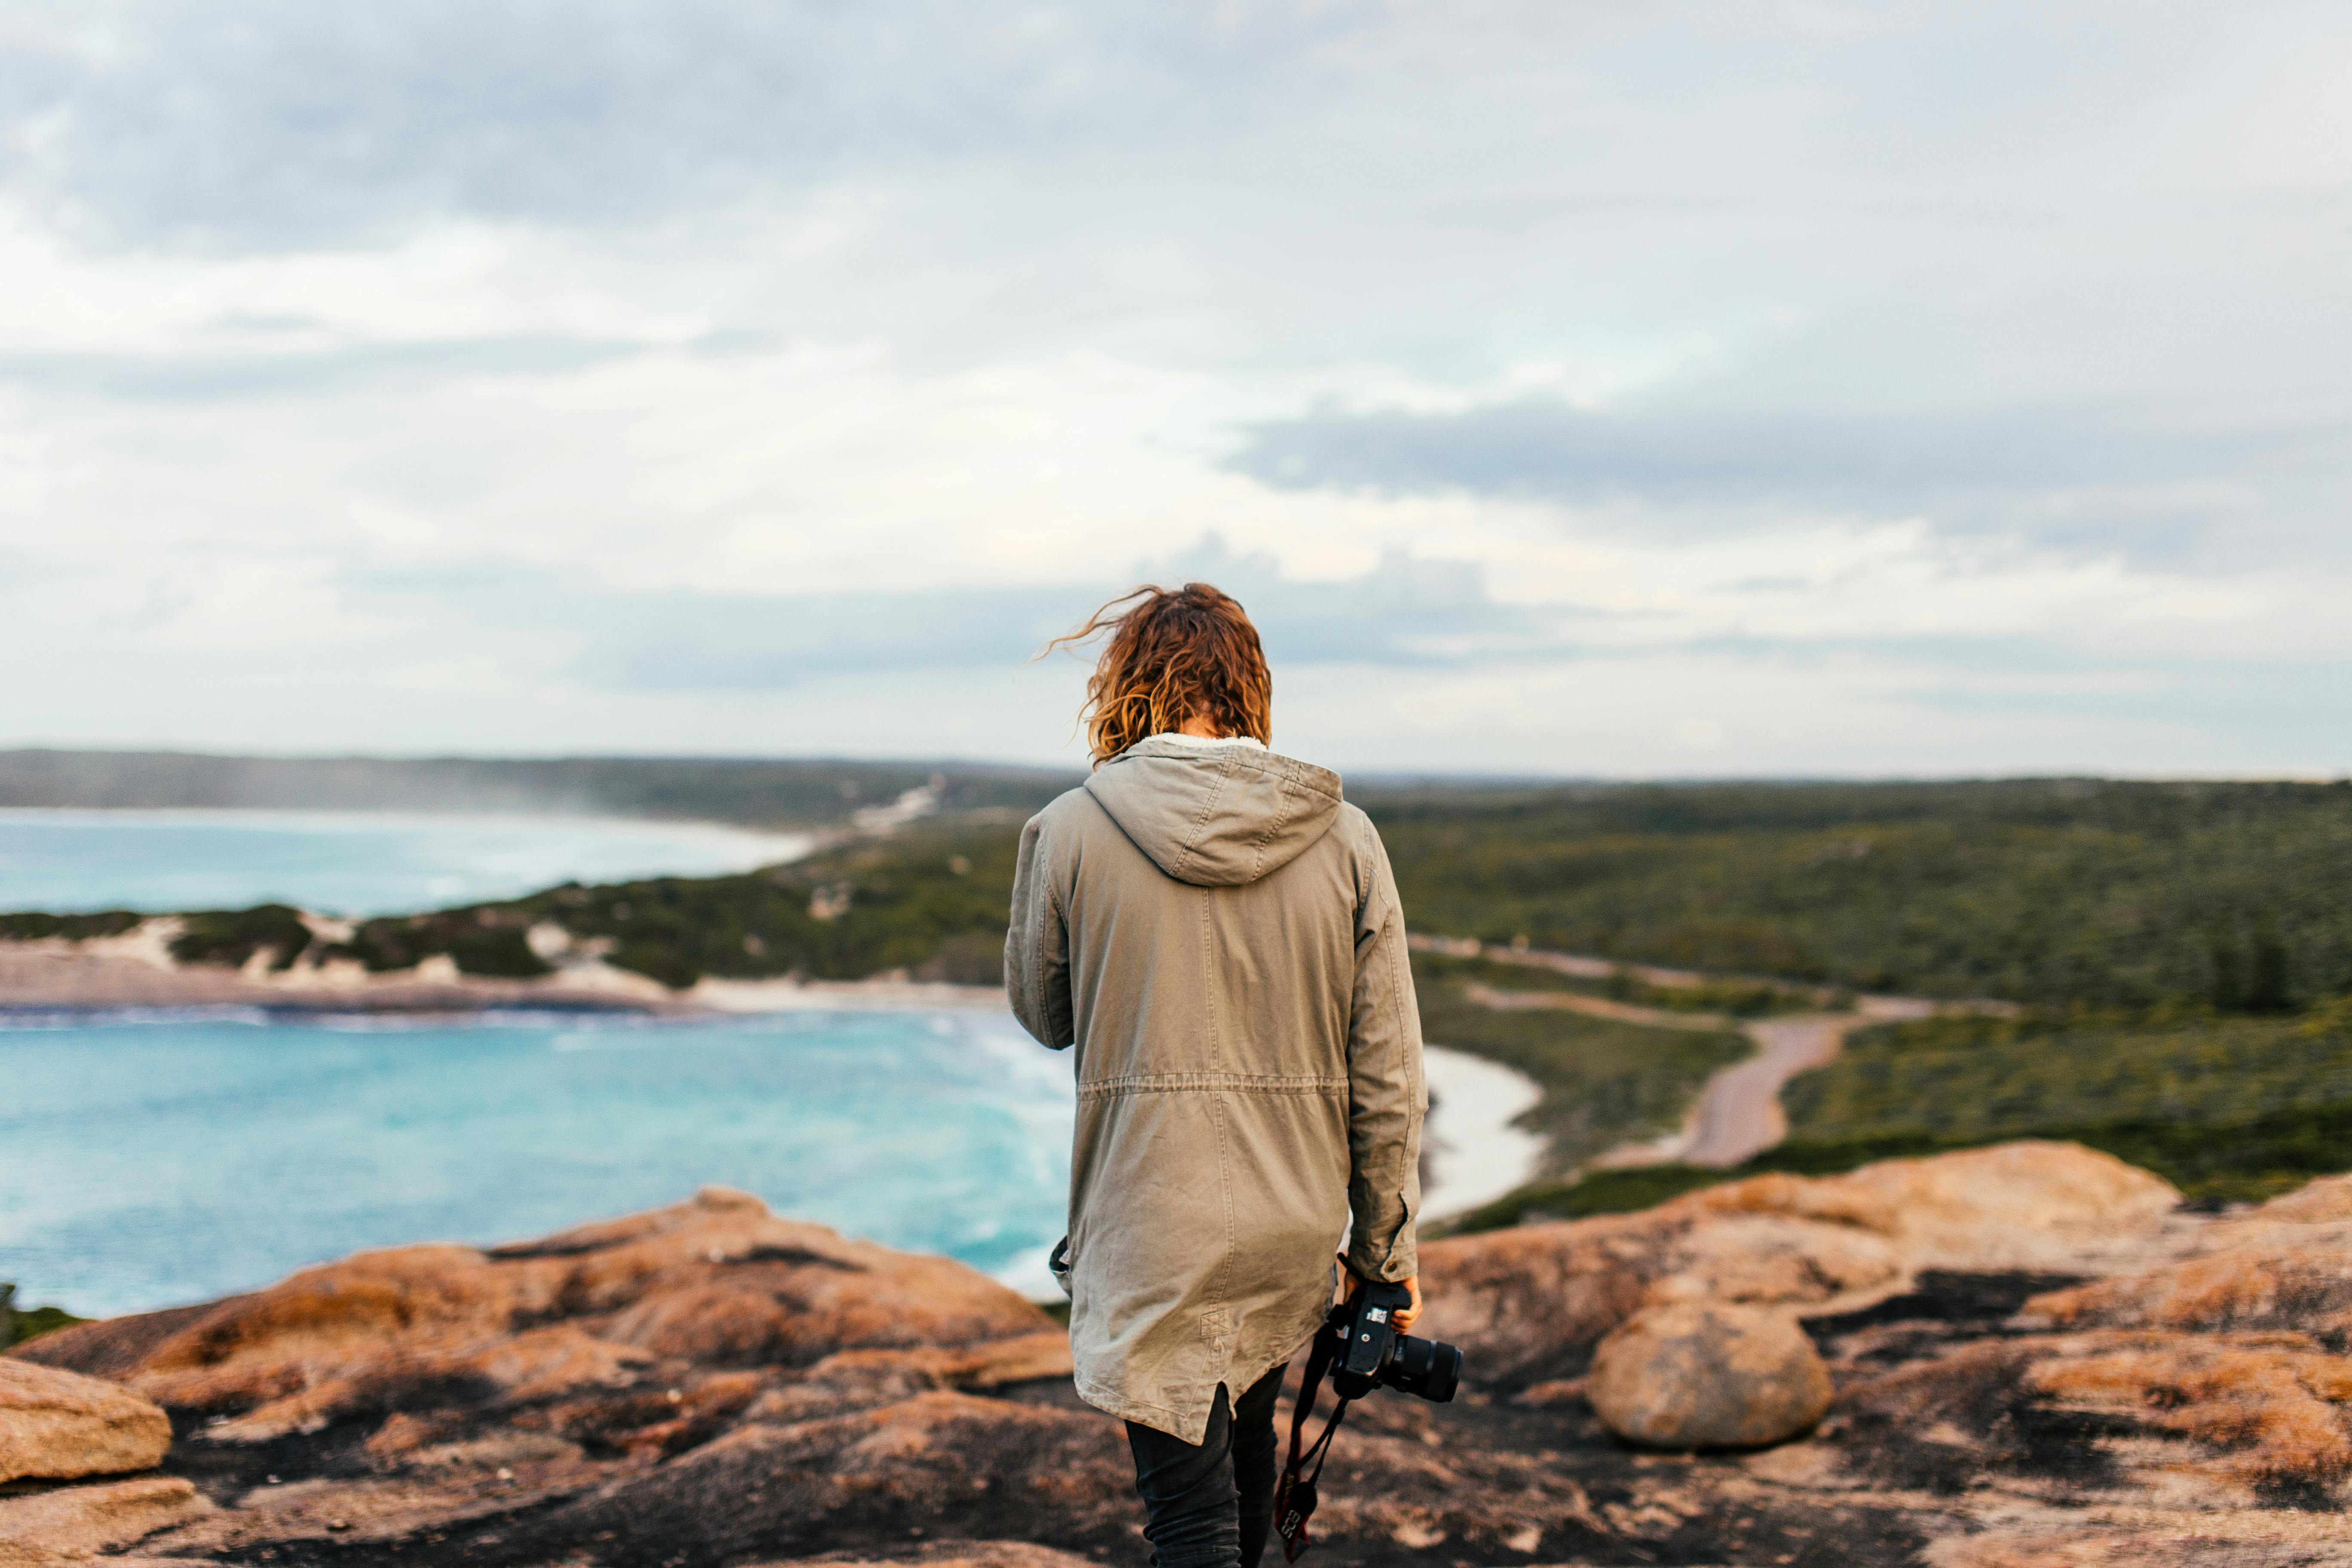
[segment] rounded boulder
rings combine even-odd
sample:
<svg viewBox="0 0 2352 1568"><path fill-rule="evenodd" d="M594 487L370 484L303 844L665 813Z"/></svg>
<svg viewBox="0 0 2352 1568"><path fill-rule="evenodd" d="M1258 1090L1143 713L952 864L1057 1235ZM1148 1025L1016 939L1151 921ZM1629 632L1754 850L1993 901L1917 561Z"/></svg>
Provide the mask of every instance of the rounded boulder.
<svg viewBox="0 0 2352 1568"><path fill-rule="evenodd" d="M1643 1310L1614 1330L1598 1345L1587 1384L1588 1399L1603 1422L1621 1437L1650 1447L1680 1449L1762 1447L1801 1435L1818 1423L1832 1398L1832 1380L1820 1355L1790 1312L1762 1307L1685 1301Z"/></svg>
<svg viewBox="0 0 2352 1568"><path fill-rule="evenodd" d="M166 1413L151 1401L109 1382L10 1357L0 1357L0 1483L20 1478L67 1479L141 1471L161 1464L173 1438Z"/></svg>

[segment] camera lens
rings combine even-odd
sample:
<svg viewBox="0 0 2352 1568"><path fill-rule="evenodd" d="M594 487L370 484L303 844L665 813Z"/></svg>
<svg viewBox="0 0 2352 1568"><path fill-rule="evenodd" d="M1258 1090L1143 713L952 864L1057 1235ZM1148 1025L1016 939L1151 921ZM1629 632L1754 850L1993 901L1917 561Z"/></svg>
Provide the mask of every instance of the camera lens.
<svg viewBox="0 0 2352 1568"><path fill-rule="evenodd" d="M1394 1352L1380 1379L1390 1387L1437 1403L1450 1402L1455 1394L1464 1357L1458 1347L1442 1342L1400 1335Z"/></svg>

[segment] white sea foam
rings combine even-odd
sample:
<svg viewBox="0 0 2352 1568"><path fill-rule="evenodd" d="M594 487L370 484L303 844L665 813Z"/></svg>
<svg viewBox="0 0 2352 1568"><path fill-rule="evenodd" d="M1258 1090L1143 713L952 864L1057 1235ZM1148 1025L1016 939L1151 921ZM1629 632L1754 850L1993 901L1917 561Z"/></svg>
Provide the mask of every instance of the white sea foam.
<svg viewBox="0 0 2352 1568"><path fill-rule="evenodd" d="M1049 1265L1053 1244L1048 1243L1024 1251L1012 1261L993 1271L993 1278L1034 1301L1058 1302L1066 1299L1059 1281L1054 1277Z"/></svg>
<svg viewBox="0 0 2352 1568"><path fill-rule="evenodd" d="M1506 1194L1533 1179L1542 1150L1541 1140L1514 1123L1540 1099L1540 1089L1532 1079L1505 1066L1458 1051L1433 1046L1424 1048L1425 1070L1435 1103L1423 1138L1431 1150L1432 1174L1423 1194L1424 1212L1435 1217L1460 1213Z"/></svg>

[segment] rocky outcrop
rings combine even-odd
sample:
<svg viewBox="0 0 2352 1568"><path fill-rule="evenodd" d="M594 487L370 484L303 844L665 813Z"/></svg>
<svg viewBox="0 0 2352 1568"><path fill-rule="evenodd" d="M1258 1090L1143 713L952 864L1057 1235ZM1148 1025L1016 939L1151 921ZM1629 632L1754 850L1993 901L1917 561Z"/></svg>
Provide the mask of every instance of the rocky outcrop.
<svg viewBox="0 0 2352 1568"><path fill-rule="evenodd" d="M66 1479L130 1473L152 1468L162 1461L171 1443L170 1424L163 1410L152 1402L101 1380L16 1359L0 1359L0 1483L25 1478Z"/></svg>
<svg viewBox="0 0 2352 1568"><path fill-rule="evenodd" d="M323 1427L350 1416L430 1408L454 1389L517 1407L566 1396L602 1410L604 1391L637 1385L653 1368L683 1363L705 1370L809 1367L841 1351L897 1349L945 1382L986 1383L1003 1363L1029 1369L1057 1335L1048 1318L1009 1290L955 1263L845 1240L824 1227L777 1219L751 1195L710 1187L685 1205L493 1250L426 1245L360 1255L159 1325L136 1318L62 1330L26 1348L29 1361L104 1367L131 1388L171 1407L206 1416L211 1441L257 1442ZM672 1426L690 1403L681 1392L661 1422Z"/></svg>
<svg viewBox="0 0 2352 1568"><path fill-rule="evenodd" d="M1779 1443L1810 1430L1828 1409L1832 1395L1832 1378L1817 1350L1791 1315L1782 1310L1727 1303L1677 1302L1643 1310L1612 1331L1598 1346L1586 1389L1591 1405L1612 1432L1631 1441L1656 1447L1683 1449L1754 1447Z"/></svg>
<svg viewBox="0 0 2352 1568"><path fill-rule="evenodd" d="M2155 1178L2078 1148L2033 1144L1876 1166L1842 1178L1739 1183L1650 1211L1427 1245L1425 1330L1468 1346L1470 1382L1445 1407L1381 1393L1353 1407L1324 1478L1315 1562L1325 1564L1762 1563L1805 1568L2352 1563L2352 1440L2343 1262L2352 1252L2352 1182L2327 1184L2233 1216L2179 1215ZM0 1532L27 1563L130 1545L148 1558L364 1568L751 1568L786 1561L1047 1568L1139 1560L1144 1550L1120 1426L1075 1399L1063 1334L1034 1307L974 1272L774 1217L744 1194L711 1191L687 1204L500 1249L425 1246L363 1255L220 1303L60 1331L20 1349L20 1359L117 1381L165 1406L180 1433L161 1475L131 1482L16 1483L0 1495ZM1757 1451L1664 1452L1628 1446L1594 1414L1613 1407L1616 1346L1654 1380L1660 1346L1700 1346L1698 1378L1750 1374L1799 1413L1815 1397L1800 1331L1835 1392L1811 1432ZM116 1486L112 1523L90 1515ZM1727 1421L1758 1401L1721 1400Z"/></svg>
<svg viewBox="0 0 2352 1568"><path fill-rule="evenodd" d="M2330 1177L2248 1213L2177 1229L2149 1266L2033 1295L1992 1335L1872 1370L1874 1335L1865 1331L1832 1420L1847 1444L1850 1473L1891 1481L1956 1469L1973 1486L2000 1485L2016 1519L1981 1510L1991 1528L1951 1547L1942 1561L1961 1568L2058 1568L2061 1564L2352 1563L2352 1526L2343 1515L2352 1468L2352 1181Z"/></svg>
<svg viewBox="0 0 2352 1568"><path fill-rule="evenodd" d="M562 1530L617 1539L673 1507L709 1513L701 1479L736 1462L775 1463L776 1443L842 1450L837 1485L773 1492L762 1519L785 1535L860 1515L844 1498L918 1511L928 1496L945 1522L953 1488L982 1473L1004 1476L1041 1453L1036 1424L1077 1421L1087 1436L1108 1439L1086 1419L989 1399L942 1409L971 1392L1069 1375L1066 1337L1037 1307L961 1265L848 1240L824 1227L778 1219L748 1194L708 1188L689 1203L499 1249L425 1245L362 1255L207 1307L83 1325L24 1346L25 1361L102 1373L172 1409L195 1434L196 1471L249 1479L230 1450L270 1457L311 1439L341 1458L323 1474L216 1488L229 1509L176 1533L172 1550L203 1554L298 1539L395 1542L420 1531L570 1498ZM921 1448L943 1467L934 1482L870 1487L860 1479Z"/></svg>
<svg viewBox="0 0 2352 1568"><path fill-rule="evenodd" d="M87 1559L205 1513L212 1505L184 1478L149 1475L131 1479L85 1480L150 1470L164 1460L173 1438L169 1418L154 1403L100 1379L18 1358L0 1356L0 1568L39 1568Z"/></svg>
<svg viewBox="0 0 2352 1568"><path fill-rule="evenodd" d="M2072 1144L2021 1142L1926 1159L1890 1161L1831 1179L1770 1174L1703 1190L1643 1213L1533 1226L1430 1243L1420 1253L1430 1303L1422 1331L1462 1344L1484 1376L1507 1387L1580 1374L1600 1339L1642 1307L1680 1300L1777 1305L1809 1312L1838 1312L1900 1293L1925 1270L2085 1269L2147 1240L2179 1200L2163 1181L2105 1154Z"/></svg>
<svg viewBox="0 0 2352 1568"><path fill-rule="evenodd" d="M151 1476L99 1484L69 1487L15 1496L0 1496L0 1568L43 1568L80 1562L136 1542L162 1530L207 1514L213 1507L186 1479Z"/></svg>

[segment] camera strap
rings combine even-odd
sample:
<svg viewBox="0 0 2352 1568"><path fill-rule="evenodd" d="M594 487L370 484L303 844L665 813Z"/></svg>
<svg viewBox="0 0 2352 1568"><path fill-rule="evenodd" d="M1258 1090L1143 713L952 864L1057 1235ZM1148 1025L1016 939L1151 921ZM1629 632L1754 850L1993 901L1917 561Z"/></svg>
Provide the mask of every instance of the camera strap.
<svg viewBox="0 0 2352 1568"><path fill-rule="evenodd" d="M1287 1462L1279 1481L1276 1500L1276 1530L1283 1542L1286 1562L1295 1563L1312 1543L1308 1522L1318 1504L1317 1483L1332 1442L1351 1400L1339 1396L1320 1436L1302 1452L1303 1435L1331 1362L1338 1339L1328 1330L1318 1331L1304 1371L1300 1393L1294 1405ZM1303 1467L1311 1462L1312 1473L1303 1472Z"/></svg>

